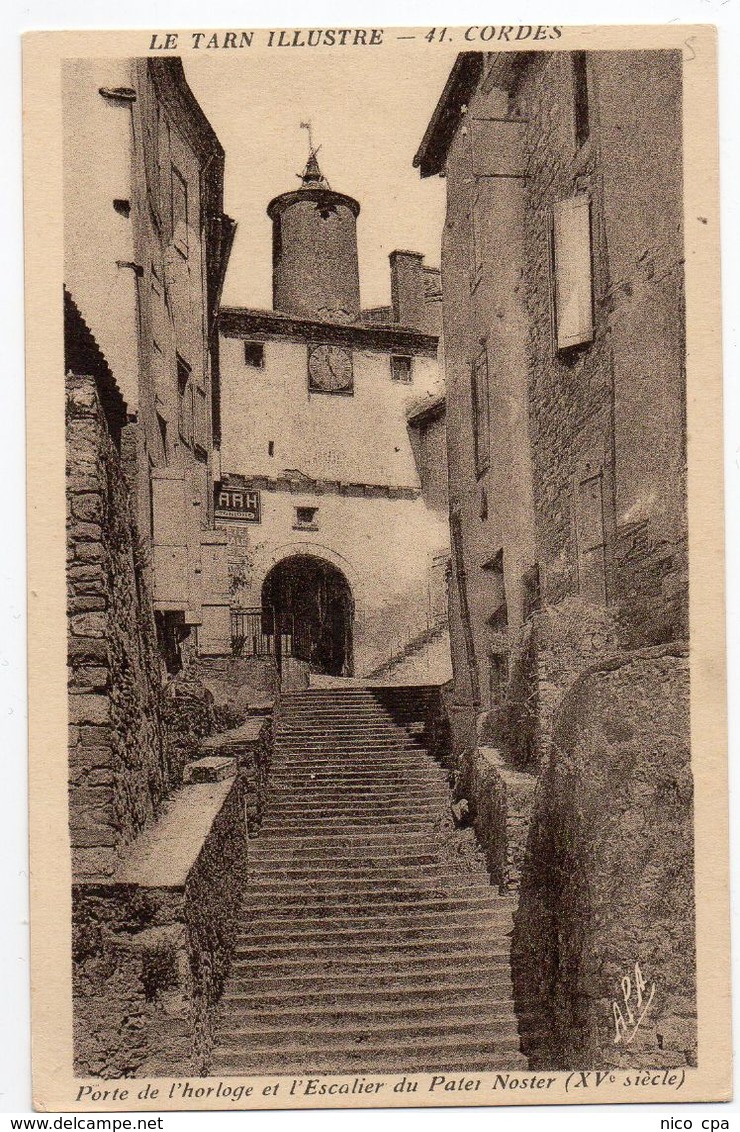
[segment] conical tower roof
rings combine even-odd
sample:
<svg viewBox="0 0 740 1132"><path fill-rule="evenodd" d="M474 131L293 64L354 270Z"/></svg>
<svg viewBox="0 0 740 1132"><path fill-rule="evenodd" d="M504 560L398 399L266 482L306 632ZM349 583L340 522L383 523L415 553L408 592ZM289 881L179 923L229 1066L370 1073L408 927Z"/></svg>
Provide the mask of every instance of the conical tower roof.
<svg viewBox="0 0 740 1132"><path fill-rule="evenodd" d="M316 150L311 149L307 163L301 177L304 187L309 188L317 188L330 189L330 185L322 173L318 162Z"/></svg>

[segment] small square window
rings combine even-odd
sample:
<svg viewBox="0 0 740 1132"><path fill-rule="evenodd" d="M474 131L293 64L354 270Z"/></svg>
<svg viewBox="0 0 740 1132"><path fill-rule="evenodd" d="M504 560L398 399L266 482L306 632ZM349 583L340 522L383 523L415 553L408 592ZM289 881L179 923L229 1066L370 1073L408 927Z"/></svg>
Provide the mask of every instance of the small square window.
<svg viewBox="0 0 740 1132"><path fill-rule="evenodd" d="M264 344L261 342L244 341L244 359L247 366L258 368L264 368L265 363Z"/></svg>
<svg viewBox="0 0 740 1132"><path fill-rule="evenodd" d="M411 383L412 379L412 374L413 360L411 356L399 356L391 356L391 375L393 380L405 383Z"/></svg>
<svg viewBox="0 0 740 1132"><path fill-rule="evenodd" d="M296 507L296 517L294 527L297 529L306 529L317 530L318 528L317 519L318 507Z"/></svg>

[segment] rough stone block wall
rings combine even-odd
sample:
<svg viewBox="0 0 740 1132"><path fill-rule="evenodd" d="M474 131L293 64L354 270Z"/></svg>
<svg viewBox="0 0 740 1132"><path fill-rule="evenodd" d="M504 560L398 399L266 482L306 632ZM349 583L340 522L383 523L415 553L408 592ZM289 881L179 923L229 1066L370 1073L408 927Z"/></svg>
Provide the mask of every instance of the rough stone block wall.
<svg viewBox="0 0 740 1132"><path fill-rule="evenodd" d="M617 612L622 644L627 650L688 636L685 492L685 416L683 254L681 187L681 59L676 51L590 52L590 135L579 151L575 141L571 53L544 53L529 62L512 94L510 112L526 121L525 236L524 274L529 326L529 409L534 468L535 509L544 601L554 605L580 588L575 523L576 494L587 465L602 473L606 596ZM591 343L565 350L553 351L551 238L552 204L583 193L590 196L595 337Z"/></svg>
<svg viewBox="0 0 740 1132"><path fill-rule="evenodd" d="M70 826L75 879L111 876L125 847L157 813L171 781L158 702L160 669L151 605L144 577L145 565L137 539L129 493L122 472L121 461L108 430L93 378L72 376L67 378L66 426L67 432L67 547L69 696Z"/></svg>
<svg viewBox="0 0 740 1132"><path fill-rule="evenodd" d="M695 944L693 851L693 791L689 741L689 661L679 646L661 646L602 662L579 678L558 710L549 757L539 779L526 856L512 948L516 997L531 1019L524 1041L533 1068L666 1067L696 1063ZM642 1019L635 1032L629 1015ZM628 1003L623 997L629 979Z"/></svg>
<svg viewBox="0 0 740 1132"><path fill-rule="evenodd" d="M269 785L269 774L273 750L273 729L272 718L261 720L256 736L240 754L238 760L241 773L244 781L245 795L245 805L248 835L253 838L258 833L267 804Z"/></svg>
<svg viewBox="0 0 740 1132"><path fill-rule="evenodd" d="M229 719L227 727L237 726L245 720L253 706L274 699L279 690L280 681L274 658L248 657L221 657L205 658L201 657L193 660L189 668L212 694L216 711L220 718Z"/></svg>
<svg viewBox="0 0 740 1132"><path fill-rule="evenodd" d="M516 769L509 764L502 752L491 747L480 746L465 760L460 778L471 811L473 828L486 856L486 864L492 880L502 893L515 891L519 888L535 792L536 776L530 772Z"/></svg>
<svg viewBox="0 0 740 1132"><path fill-rule="evenodd" d="M246 883L246 838L243 785L237 777L183 886L162 889L131 885L78 885L74 891L73 975L75 1072L81 1076L124 1077L207 1073L211 1047L214 1010L229 967L241 897Z"/></svg>

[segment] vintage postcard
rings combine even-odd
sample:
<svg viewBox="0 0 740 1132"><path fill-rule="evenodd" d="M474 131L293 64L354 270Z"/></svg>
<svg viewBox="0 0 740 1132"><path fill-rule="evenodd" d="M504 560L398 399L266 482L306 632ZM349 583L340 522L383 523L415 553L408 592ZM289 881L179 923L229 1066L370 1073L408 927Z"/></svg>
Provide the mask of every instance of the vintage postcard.
<svg viewBox="0 0 740 1132"><path fill-rule="evenodd" d="M33 1026L35 1104L40 1110L229 1109L729 1100L731 1090L716 61L713 27L492 26L403 28L179 29L30 33L24 41L29 489Z"/></svg>

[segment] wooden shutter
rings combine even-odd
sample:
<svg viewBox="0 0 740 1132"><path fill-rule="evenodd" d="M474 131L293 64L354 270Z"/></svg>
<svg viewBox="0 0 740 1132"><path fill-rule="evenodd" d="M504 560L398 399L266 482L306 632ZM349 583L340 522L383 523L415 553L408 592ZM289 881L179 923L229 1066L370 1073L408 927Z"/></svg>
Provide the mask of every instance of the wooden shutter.
<svg viewBox="0 0 740 1132"><path fill-rule="evenodd" d="M587 195L582 194L567 200L557 202L553 209L553 252L556 343L558 351L593 340L593 321L590 200Z"/></svg>

